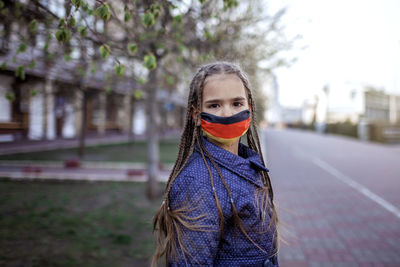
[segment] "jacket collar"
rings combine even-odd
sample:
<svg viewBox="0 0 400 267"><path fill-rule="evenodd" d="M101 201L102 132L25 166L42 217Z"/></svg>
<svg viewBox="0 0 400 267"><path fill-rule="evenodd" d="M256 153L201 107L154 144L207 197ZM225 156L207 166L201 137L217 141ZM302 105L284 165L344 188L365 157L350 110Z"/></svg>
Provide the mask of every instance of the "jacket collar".
<svg viewBox="0 0 400 267"><path fill-rule="evenodd" d="M258 171L270 171L265 167L264 167L261 160L259 155L254 151L248 147L240 143L239 142L238 156L224 149L219 147L212 143L207 140L206 138L202 137L202 141L204 146L210 154L215 162L224 167L235 173L241 177L258 186L262 188L262 183L257 174ZM195 150L199 153L199 149L196 144ZM205 153L206 158L208 153Z"/></svg>

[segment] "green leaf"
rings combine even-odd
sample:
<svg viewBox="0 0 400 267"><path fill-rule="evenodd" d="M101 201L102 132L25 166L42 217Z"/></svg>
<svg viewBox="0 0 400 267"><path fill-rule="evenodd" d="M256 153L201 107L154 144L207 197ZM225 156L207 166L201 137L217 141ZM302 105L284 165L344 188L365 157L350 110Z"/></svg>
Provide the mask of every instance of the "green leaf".
<svg viewBox="0 0 400 267"><path fill-rule="evenodd" d="M49 43L47 42L46 42L43 48L44 51L47 52L49 47Z"/></svg>
<svg viewBox="0 0 400 267"><path fill-rule="evenodd" d="M177 56L176 60L178 63L182 63L183 58L181 57L183 56Z"/></svg>
<svg viewBox="0 0 400 267"><path fill-rule="evenodd" d="M182 15L176 15L178 16L174 16L173 20L177 23L181 23L182 21Z"/></svg>
<svg viewBox="0 0 400 267"><path fill-rule="evenodd" d="M72 15L68 22L68 26L70 27L74 27L76 25L76 21L74 17Z"/></svg>
<svg viewBox="0 0 400 267"><path fill-rule="evenodd" d="M2 9L5 5L3 1L0 1L0 9Z"/></svg>
<svg viewBox="0 0 400 267"><path fill-rule="evenodd" d="M77 30L78 30L78 32L81 36L86 37L88 33L88 31L87 27L82 25L83 26L79 26Z"/></svg>
<svg viewBox="0 0 400 267"><path fill-rule="evenodd" d="M204 32L203 36L208 39L211 39L212 37L211 33L207 30L204 30Z"/></svg>
<svg viewBox="0 0 400 267"><path fill-rule="evenodd" d="M173 76L169 75L167 77L167 82L170 86L171 85L175 83L175 78Z"/></svg>
<svg viewBox="0 0 400 267"><path fill-rule="evenodd" d="M121 64L117 64L118 65L115 65L114 69L116 74L119 76L117 77L121 77L123 74L125 70L124 66Z"/></svg>
<svg viewBox="0 0 400 267"><path fill-rule="evenodd" d="M23 65L19 65L21 66L18 66L15 72L15 75L16 77L22 79L20 80L25 80L25 69Z"/></svg>
<svg viewBox="0 0 400 267"><path fill-rule="evenodd" d="M105 59L109 56L110 52L110 49L108 45L102 45L101 47L100 45L99 51L102 58Z"/></svg>
<svg viewBox="0 0 400 267"><path fill-rule="evenodd" d="M144 27L150 27L154 25L155 23L155 18L153 14L154 13L148 12L146 12L142 17L142 23Z"/></svg>
<svg viewBox="0 0 400 267"><path fill-rule="evenodd" d="M238 5L238 1L236 0L223 0L224 8L225 9L229 9L235 7L239 6Z"/></svg>
<svg viewBox="0 0 400 267"><path fill-rule="evenodd" d="M67 28L63 27L59 29L58 29L55 34L56 38L59 42L63 42L64 43L69 41L71 37L71 32Z"/></svg>
<svg viewBox="0 0 400 267"><path fill-rule="evenodd" d="M85 68L81 67L78 67L77 70L78 74L83 77L87 76L86 75L86 71Z"/></svg>
<svg viewBox="0 0 400 267"><path fill-rule="evenodd" d="M159 49L164 49L166 47L166 43L164 42L158 42L160 43L156 43L156 48Z"/></svg>
<svg viewBox="0 0 400 267"><path fill-rule="evenodd" d="M144 94L142 90L135 90L133 93L134 98L137 100L139 100L143 98Z"/></svg>
<svg viewBox="0 0 400 267"><path fill-rule="evenodd" d="M88 12L89 11L89 7L88 3L84 2L82 6L82 8L84 12Z"/></svg>
<svg viewBox="0 0 400 267"><path fill-rule="evenodd" d="M66 54L64 55L64 59L66 62L70 62L72 59L71 55L70 54Z"/></svg>
<svg viewBox="0 0 400 267"><path fill-rule="evenodd" d="M72 4L76 7L77 10L83 3L83 0L71 0Z"/></svg>
<svg viewBox="0 0 400 267"><path fill-rule="evenodd" d="M4 63L3 61L0 67L1 70L5 70L7 68L7 64L4 60Z"/></svg>
<svg viewBox="0 0 400 267"><path fill-rule="evenodd" d="M31 96L33 96L33 97L37 95L38 90L36 89L32 89L30 92Z"/></svg>
<svg viewBox="0 0 400 267"><path fill-rule="evenodd" d="M93 62L93 64L91 64L90 71L90 72L93 76L96 72L96 66Z"/></svg>
<svg viewBox="0 0 400 267"><path fill-rule="evenodd" d="M30 32L35 33L37 29L38 25L38 24L37 20L33 19L29 24L28 27Z"/></svg>
<svg viewBox="0 0 400 267"><path fill-rule="evenodd" d="M179 53L183 53L183 52L185 48L185 46L183 45L178 45L178 49Z"/></svg>
<svg viewBox="0 0 400 267"><path fill-rule="evenodd" d="M15 96L13 92L7 92L5 95L6 99L11 102L15 101Z"/></svg>
<svg viewBox="0 0 400 267"><path fill-rule="evenodd" d="M128 44L127 47L129 52L133 54L137 54L136 53L138 49L138 46L136 44L130 43L132 44Z"/></svg>
<svg viewBox="0 0 400 267"><path fill-rule="evenodd" d="M161 9L161 6L158 4L152 4L150 8L150 10L152 13L158 11L162 10Z"/></svg>
<svg viewBox="0 0 400 267"><path fill-rule="evenodd" d="M206 0L200 0L198 1L202 4L206 2Z"/></svg>
<svg viewBox="0 0 400 267"><path fill-rule="evenodd" d="M51 60L55 58L56 54L57 53L51 53L47 55L46 58L47 60Z"/></svg>
<svg viewBox="0 0 400 267"><path fill-rule="evenodd" d="M142 77L138 79L137 80L140 85L143 85L148 81L144 78Z"/></svg>
<svg viewBox="0 0 400 267"><path fill-rule="evenodd" d="M96 16L97 16L101 19L106 21L110 19L111 13L108 4L102 4L101 6L97 8L95 12Z"/></svg>
<svg viewBox="0 0 400 267"><path fill-rule="evenodd" d="M150 8L150 12L155 16L153 17L158 18L161 12L161 6L158 4L153 4Z"/></svg>
<svg viewBox="0 0 400 267"><path fill-rule="evenodd" d="M124 17L124 21L127 22L131 19L131 15L129 11L127 12L125 12Z"/></svg>
<svg viewBox="0 0 400 267"><path fill-rule="evenodd" d="M181 34L180 33L176 33L172 36L176 39L176 41L180 43L183 42L183 38Z"/></svg>
<svg viewBox="0 0 400 267"><path fill-rule="evenodd" d="M105 89L106 94L109 95L112 93L112 89L111 86L107 86Z"/></svg>
<svg viewBox="0 0 400 267"><path fill-rule="evenodd" d="M25 52L27 48L27 45L25 43L21 43L21 45L20 43L17 50L17 54Z"/></svg>
<svg viewBox="0 0 400 267"><path fill-rule="evenodd" d="M36 65L36 61L35 60L31 60L28 66L28 68L33 69Z"/></svg>
<svg viewBox="0 0 400 267"><path fill-rule="evenodd" d="M149 54L144 56L144 65L147 69L152 70L156 68L157 66L157 64L155 56L151 54Z"/></svg>
<svg viewBox="0 0 400 267"><path fill-rule="evenodd" d="M64 18L60 18L59 20L58 27L59 28L65 27L65 19Z"/></svg>

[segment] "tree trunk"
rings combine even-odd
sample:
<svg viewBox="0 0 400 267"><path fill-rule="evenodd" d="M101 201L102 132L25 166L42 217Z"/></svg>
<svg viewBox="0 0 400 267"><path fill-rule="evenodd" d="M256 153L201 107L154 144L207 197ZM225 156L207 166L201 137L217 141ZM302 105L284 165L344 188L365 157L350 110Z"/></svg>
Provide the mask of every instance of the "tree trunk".
<svg viewBox="0 0 400 267"><path fill-rule="evenodd" d="M146 98L147 106L147 138L148 136L147 159L148 182L147 193L149 198L152 199L158 196L158 180L159 146L157 121L158 111L157 101L156 97L157 87L157 68L156 70L151 71L149 77L149 85L147 89L147 100Z"/></svg>
<svg viewBox="0 0 400 267"><path fill-rule="evenodd" d="M79 153L79 158L82 159L84 155L85 151L85 142L86 134L87 114L87 98L85 90L83 89L81 85L80 85L78 90L81 90L82 92L81 106L82 110L82 114L81 125L80 130L81 130L79 138L79 150L78 155Z"/></svg>
<svg viewBox="0 0 400 267"><path fill-rule="evenodd" d="M48 104L49 100L48 99L49 97L51 84L50 83L50 79L49 77L45 77L45 84L43 92L43 135L42 139L44 140L48 139L48 134L47 136L48 128L48 115L50 111L48 109L49 105Z"/></svg>
<svg viewBox="0 0 400 267"><path fill-rule="evenodd" d="M134 141L134 135L133 131L134 123L133 121L135 112L135 102L132 95L130 95L129 102L129 117L128 138L130 144L133 145Z"/></svg>
<svg viewBox="0 0 400 267"><path fill-rule="evenodd" d="M81 160L83 159L85 152L86 127L87 125L87 92L84 81L84 77L82 76L77 79L78 81L78 88L82 93L82 101L81 106L82 110L81 131L79 141L79 151L78 153ZM85 46L81 43L79 48L82 56L80 62L81 60L80 66L85 70L86 70L88 65L87 56L87 51L86 46Z"/></svg>

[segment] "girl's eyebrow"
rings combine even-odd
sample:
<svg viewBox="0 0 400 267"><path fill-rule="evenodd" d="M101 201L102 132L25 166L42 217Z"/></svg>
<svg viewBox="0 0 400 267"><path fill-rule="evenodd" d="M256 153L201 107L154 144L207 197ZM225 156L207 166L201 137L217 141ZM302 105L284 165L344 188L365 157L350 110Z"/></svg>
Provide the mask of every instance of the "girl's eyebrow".
<svg viewBox="0 0 400 267"><path fill-rule="evenodd" d="M204 102L205 103L213 103L222 101L224 100L218 99L211 99ZM231 101L242 101L247 100L243 97L234 97L236 98L232 98Z"/></svg>
<svg viewBox="0 0 400 267"><path fill-rule="evenodd" d="M204 102L205 103L213 103L223 101L220 99L211 99Z"/></svg>

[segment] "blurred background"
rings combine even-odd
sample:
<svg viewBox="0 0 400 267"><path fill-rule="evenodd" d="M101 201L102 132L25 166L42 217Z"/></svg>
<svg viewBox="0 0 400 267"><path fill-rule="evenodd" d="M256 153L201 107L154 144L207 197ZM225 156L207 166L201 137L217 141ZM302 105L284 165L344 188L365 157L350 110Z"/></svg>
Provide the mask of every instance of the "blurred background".
<svg viewBox="0 0 400 267"><path fill-rule="evenodd" d="M218 60L231 61L240 65L249 76L255 97L263 154L270 172L280 219L281 247L279 257L281 266L400 266L400 31L400 3L394 0L375 1L213 0L124 1L64 0L0 0L0 266L148 266L156 244L152 231L152 217L162 201L161 194L176 158L180 135L185 122L189 82L200 65Z"/></svg>

